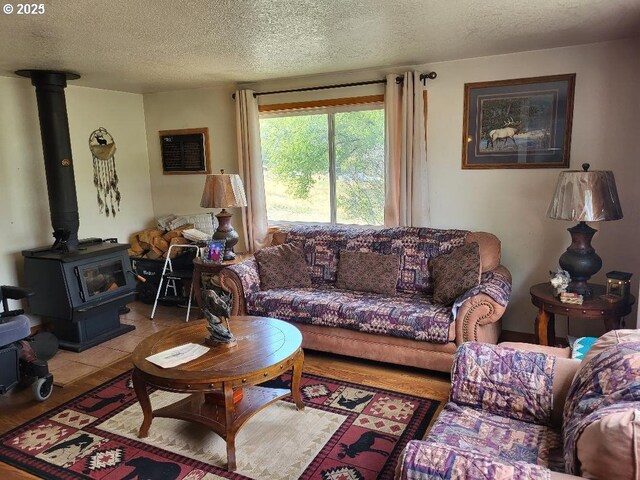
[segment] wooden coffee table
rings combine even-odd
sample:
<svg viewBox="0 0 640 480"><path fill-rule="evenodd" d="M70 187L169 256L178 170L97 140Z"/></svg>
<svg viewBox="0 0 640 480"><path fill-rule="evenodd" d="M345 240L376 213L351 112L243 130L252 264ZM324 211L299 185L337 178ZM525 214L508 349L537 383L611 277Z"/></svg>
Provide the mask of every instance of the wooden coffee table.
<svg viewBox="0 0 640 480"><path fill-rule="evenodd" d="M208 336L206 319L170 327L147 338L137 346L132 355L134 367L132 378L135 391L142 408L144 418L138 434L140 438L147 437L153 417L168 417L194 422L204 425L226 440L227 448L227 471L236 470L235 437L242 425L257 412L279 399L291 394L298 409L302 410L304 406L299 389L304 357L301 346L302 338L300 331L288 323L272 318L244 316L230 318L231 329L237 340L237 347L213 347L204 355L190 362L173 368L163 369L147 361L146 357L171 348L188 343L204 344L204 338ZM193 394L184 399L153 412L146 386L152 386L161 390ZM291 390L287 389L262 387L258 384L277 377L292 368Z"/></svg>

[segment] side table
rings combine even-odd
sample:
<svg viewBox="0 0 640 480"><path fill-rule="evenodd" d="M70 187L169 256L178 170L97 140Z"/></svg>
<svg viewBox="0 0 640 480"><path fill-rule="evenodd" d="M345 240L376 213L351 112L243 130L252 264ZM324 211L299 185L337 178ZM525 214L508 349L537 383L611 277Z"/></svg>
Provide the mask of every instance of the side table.
<svg viewBox="0 0 640 480"><path fill-rule="evenodd" d="M593 319L603 319L607 331L621 328L621 318L631 313L631 308L636 298L632 295L613 303L601 299L600 295L607 293L604 285L588 284L593 290L593 297L585 300L582 305L562 303L554 294L554 290L549 281L532 286L530 290L532 302L539 309L535 321L535 332L537 344L555 346L555 314L564 315L570 319L577 318L582 320Z"/></svg>
<svg viewBox="0 0 640 480"><path fill-rule="evenodd" d="M198 305L202 310L202 281L201 277L203 273L213 275L217 275L225 267L239 263L251 257L252 253L237 253L235 259L222 262L222 263L204 263L201 258L195 258L193 261L193 286L194 294Z"/></svg>

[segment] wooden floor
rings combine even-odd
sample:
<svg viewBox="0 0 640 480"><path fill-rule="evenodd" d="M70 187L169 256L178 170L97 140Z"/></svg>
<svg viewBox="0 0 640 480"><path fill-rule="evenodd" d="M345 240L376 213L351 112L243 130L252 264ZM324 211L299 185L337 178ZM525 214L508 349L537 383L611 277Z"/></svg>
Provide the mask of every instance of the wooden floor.
<svg viewBox="0 0 640 480"><path fill-rule="evenodd" d="M305 372L371 386L429 398L442 401L447 399L450 384L449 375L406 367L389 365L309 351L305 351ZM41 403L34 400L29 389L15 390L0 397L0 435L91 389L132 368L131 359L127 357L63 387L55 387L51 397L46 401ZM149 328L150 306L137 302L129 305L132 311L127 317L135 320L131 322L139 326L138 333ZM183 322L186 311L175 307L158 307L154 321L163 325ZM38 478L0 462L0 478L31 479ZM192 312L191 319L198 317Z"/></svg>

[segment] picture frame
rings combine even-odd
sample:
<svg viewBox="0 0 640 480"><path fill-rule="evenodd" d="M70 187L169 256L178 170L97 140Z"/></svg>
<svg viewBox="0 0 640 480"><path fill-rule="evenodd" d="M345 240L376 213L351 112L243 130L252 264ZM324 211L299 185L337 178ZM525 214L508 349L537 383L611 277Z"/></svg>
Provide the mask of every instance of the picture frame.
<svg viewBox="0 0 640 480"><path fill-rule="evenodd" d="M224 252L225 248L225 240L212 240L207 243L203 260L206 263L217 264L221 264L223 261Z"/></svg>
<svg viewBox="0 0 640 480"><path fill-rule="evenodd" d="M195 128L171 130L162 130L158 132L160 141L160 151L163 173L165 175L207 174L211 174L211 159L209 135L209 130L207 126L200 128Z"/></svg>
<svg viewBox="0 0 640 480"><path fill-rule="evenodd" d="M569 168L569 160L576 74L556 75L484 82L468 83L464 85L464 115L462 157L462 169Z"/></svg>

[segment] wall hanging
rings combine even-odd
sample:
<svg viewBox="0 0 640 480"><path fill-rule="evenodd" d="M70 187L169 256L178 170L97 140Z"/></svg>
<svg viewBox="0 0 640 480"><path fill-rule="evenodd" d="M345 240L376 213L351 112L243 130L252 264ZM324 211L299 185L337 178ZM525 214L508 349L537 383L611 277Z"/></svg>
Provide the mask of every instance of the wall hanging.
<svg viewBox="0 0 640 480"><path fill-rule="evenodd" d="M120 207L121 195L118 188L118 176L116 171L115 160L116 145L114 139L105 128L101 127L92 132L89 138L89 147L93 156L94 184L97 190L97 201L99 208L101 214L103 211L108 218L112 214L115 218L116 210L120 212Z"/></svg>
<svg viewBox="0 0 640 480"><path fill-rule="evenodd" d="M572 120L575 74L559 75L465 84L462 169L513 168L568 168Z"/></svg>
<svg viewBox="0 0 640 480"><path fill-rule="evenodd" d="M197 128L159 131L159 135L161 144L161 151L163 174L167 175L172 174L210 174L210 159L209 132L207 127L202 128Z"/></svg>

